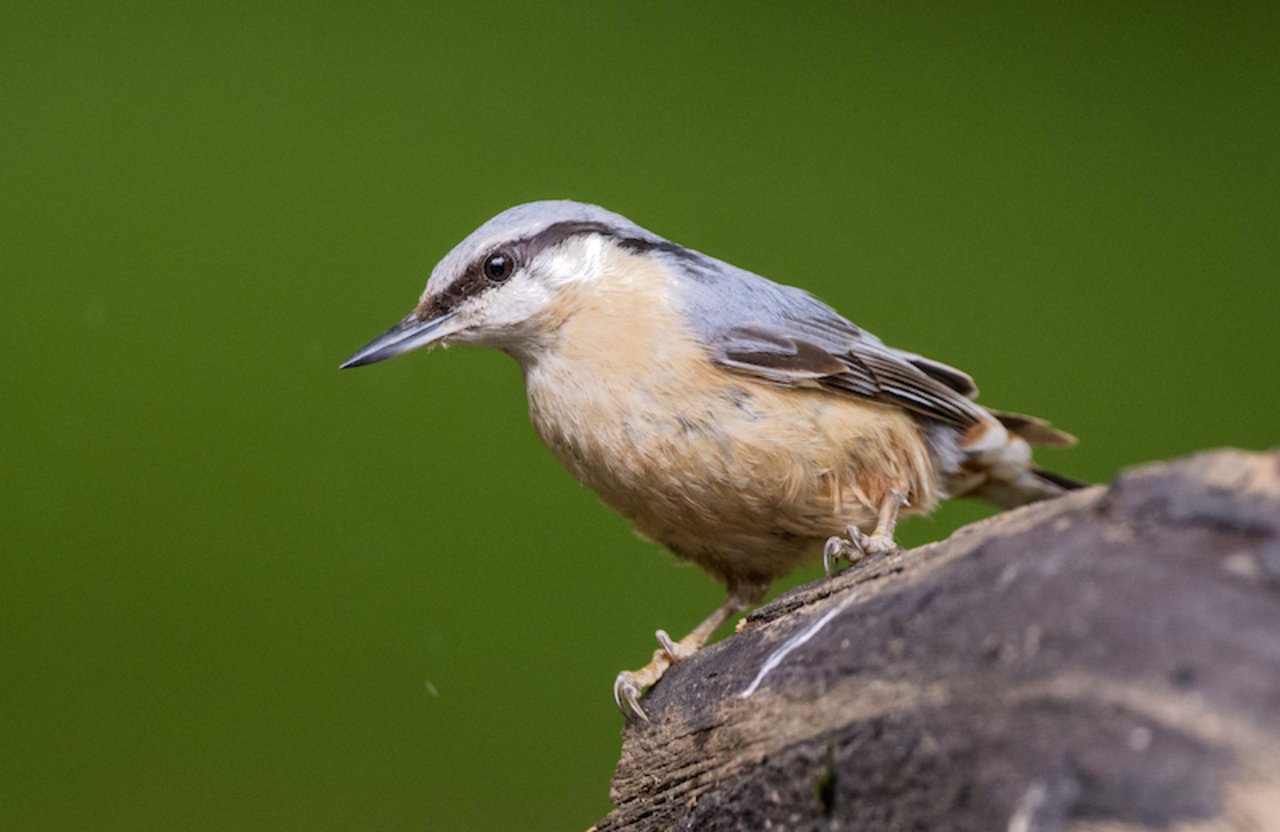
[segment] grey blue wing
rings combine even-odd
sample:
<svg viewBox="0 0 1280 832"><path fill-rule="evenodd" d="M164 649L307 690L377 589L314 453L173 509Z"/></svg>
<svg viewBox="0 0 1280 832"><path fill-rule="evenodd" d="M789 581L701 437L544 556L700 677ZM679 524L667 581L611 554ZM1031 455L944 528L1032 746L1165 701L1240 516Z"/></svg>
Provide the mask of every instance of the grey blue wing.
<svg viewBox="0 0 1280 832"><path fill-rule="evenodd" d="M1032 445L1064 446L1074 443L1074 438L1033 417L988 410L972 402L979 392L972 378L961 370L917 354L889 347L807 292L771 281L700 253L688 252L691 261L680 264L698 277L683 283L685 312L690 327L702 337L715 364L783 386L805 386L840 392L904 409L962 433L993 419Z"/></svg>
<svg viewBox="0 0 1280 832"><path fill-rule="evenodd" d="M985 412L970 400L976 389L971 379L959 370L884 346L876 338L851 327L838 342L829 336L818 343L802 324L788 328L786 320L731 327L710 344L713 361L721 366L785 386L808 386L832 390L903 408L924 417L965 430L987 419Z"/></svg>
<svg viewBox="0 0 1280 832"><path fill-rule="evenodd" d="M715 364L784 386L805 386L831 390L906 409L921 416L964 430L992 419L970 399L978 392L971 378L959 370L912 353L894 350L803 290L778 284L726 263L692 253L694 260L677 266L697 276L683 283L685 315L690 327L701 336Z"/></svg>

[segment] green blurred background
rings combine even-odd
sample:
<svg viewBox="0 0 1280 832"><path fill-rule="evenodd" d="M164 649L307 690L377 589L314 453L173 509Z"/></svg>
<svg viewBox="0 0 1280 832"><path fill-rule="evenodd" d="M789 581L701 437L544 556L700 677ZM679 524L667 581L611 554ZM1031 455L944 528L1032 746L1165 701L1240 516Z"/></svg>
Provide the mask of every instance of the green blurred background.
<svg viewBox="0 0 1280 832"><path fill-rule="evenodd" d="M1280 21L1274 4L891 4L799 8L690 4L188 4L140 3L0 6L0 394L3 414L0 537L0 829L576 829L604 814L621 721L609 695L614 673L648 658L655 627L684 632L721 599L719 587L641 540L559 467L528 426L518 369L506 356L461 348L340 374L337 363L409 310L435 260L489 215L530 198L567 197L602 203L675 240L813 291L889 342L953 363L977 376L988 404L1046 416L1082 437L1079 449L1043 455L1061 472L1103 481L1123 466L1215 446L1267 447L1277 442L1280 284ZM941 537L986 510L960 503L902 530L909 545Z"/></svg>

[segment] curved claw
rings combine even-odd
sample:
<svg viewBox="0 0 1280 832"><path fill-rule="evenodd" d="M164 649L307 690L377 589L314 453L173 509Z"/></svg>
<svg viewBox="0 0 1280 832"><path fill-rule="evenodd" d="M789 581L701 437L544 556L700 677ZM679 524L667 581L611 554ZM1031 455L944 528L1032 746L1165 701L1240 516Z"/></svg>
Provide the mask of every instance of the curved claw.
<svg viewBox="0 0 1280 832"><path fill-rule="evenodd" d="M634 716L649 722L649 718L638 702L642 690L636 682L632 673L625 671L619 673L615 680L613 692L616 705L628 721Z"/></svg>
<svg viewBox="0 0 1280 832"><path fill-rule="evenodd" d="M666 631L660 629L655 632L655 637L663 651L672 664L678 663L683 657L680 653L678 645L674 642Z"/></svg>
<svg viewBox="0 0 1280 832"><path fill-rule="evenodd" d="M823 562L827 576L830 577L836 573L839 559L843 558L849 561L850 565L855 564L868 554L865 534L855 527L850 526L847 530L848 537L844 538L836 536L829 538L824 548Z"/></svg>
<svg viewBox="0 0 1280 832"><path fill-rule="evenodd" d="M848 542L837 536L832 536L825 542L823 554L823 564L826 577L830 578L836 573L839 559L846 555L846 551L849 546Z"/></svg>

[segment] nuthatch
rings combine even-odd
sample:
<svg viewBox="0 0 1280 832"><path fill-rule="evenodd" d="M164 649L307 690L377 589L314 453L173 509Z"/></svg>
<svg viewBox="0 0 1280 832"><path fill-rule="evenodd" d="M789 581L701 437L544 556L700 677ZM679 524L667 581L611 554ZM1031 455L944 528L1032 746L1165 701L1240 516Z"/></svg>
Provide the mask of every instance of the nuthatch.
<svg viewBox="0 0 1280 832"><path fill-rule="evenodd" d="M434 268L416 309L341 365L355 367L435 344L466 343L497 348L517 359L523 371L533 426L562 464L644 535L704 569L727 587L727 601L679 642L658 631L659 648L644 669L619 673L613 691L620 709L644 716L637 698L672 665L697 651L728 618L762 599L772 581L822 554L829 573L837 561L890 552L898 514L927 514L942 498L973 497L1007 508L1058 495L1081 484L1033 466L1029 445L1073 445L1073 438L1036 418L986 409L972 401L978 392L970 376L944 364L888 346L808 294L682 247L600 207L568 201L543 201L517 206L497 215L461 242Z"/></svg>

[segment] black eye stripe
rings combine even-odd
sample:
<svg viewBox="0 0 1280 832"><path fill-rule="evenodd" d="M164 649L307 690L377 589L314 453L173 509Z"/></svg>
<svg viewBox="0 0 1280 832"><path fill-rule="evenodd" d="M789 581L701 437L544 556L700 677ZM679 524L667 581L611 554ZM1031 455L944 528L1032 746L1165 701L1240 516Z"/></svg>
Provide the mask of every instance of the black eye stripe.
<svg viewBox="0 0 1280 832"><path fill-rule="evenodd" d="M604 223L592 221L567 221L549 225L539 233L504 244L499 248L489 250L472 262L462 276L433 298L429 306L418 314L423 320L453 311L462 301L503 285L517 271L543 251L556 246L576 236L593 233L602 235L627 250L637 254L659 252L682 259L690 266L690 274L697 280L700 275L699 268L706 268L707 262L703 256L668 241L638 237ZM486 265L490 259L499 255L509 258L510 266L505 277L494 277L486 273Z"/></svg>

